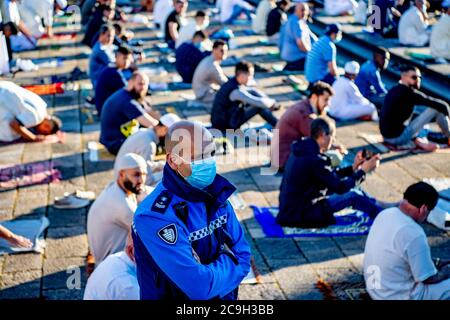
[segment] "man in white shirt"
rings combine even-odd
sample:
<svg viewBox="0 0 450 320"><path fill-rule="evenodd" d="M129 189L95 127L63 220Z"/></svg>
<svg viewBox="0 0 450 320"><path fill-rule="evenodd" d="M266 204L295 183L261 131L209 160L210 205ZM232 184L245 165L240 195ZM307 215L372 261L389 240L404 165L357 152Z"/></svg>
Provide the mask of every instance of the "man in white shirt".
<svg viewBox="0 0 450 320"><path fill-rule="evenodd" d="M340 120L350 120L362 117L369 117L373 120L377 120L378 116L375 105L362 95L359 89L354 82L359 72L360 67L358 63L354 61L346 62L345 69L345 74L337 79L332 85L335 94L331 99L329 109L328 111L329 115Z"/></svg>
<svg viewBox="0 0 450 320"><path fill-rule="evenodd" d="M23 19L24 24L25 24L35 38L39 38L46 33L49 37L53 37L53 23L54 9L60 10L64 10L67 6L67 0L42 0L38 1L34 0L22 0L19 4L20 15Z"/></svg>
<svg viewBox="0 0 450 320"><path fill-rule="evenodd" d="M430 33L427 29L428 25L428 16L426 12L426 0L415 0L415 4L408 9L401 17L399 23L398 32L399 38L399 42L404 45L420 46L425 46L429 41L430 37Z"/></svg>
<svg viewBox="0 0 450 320"><path fill-rule="evenodd" d="M98 265L88 279L85 290L83 300L140 300L140 290L137 278L132 237L128 234L125 250L110 255Z"/></svg>
<svg viewBox="0 0 450 320"><path fill-rule="evenodd" d="M441 59L445 59L450 60L450 0L444 0L442 4L444 11L441 17L437 23L433 26L431 34L430 44L430 48L431 54L434 58Z"/></svg>
<svg viewBox="0 0 450 320"><path fill-rule="evenodd" d="M256 10L256 13L254 18L252 22L252 28L253 32L258 33L256 34L265 33L268 16L271 10L275 8L276 6L275 0L261 0Z"/></svg>
<svg viewBox="0 0 450 320"><path fill-rule="evenodd" d="M209 18L203 10L197 11L194 19L192 19L182 26L179 31L177 41L176 39L175 49L185 42L191 41L196 31L205 31L209 24Z"/></svg>
<svg viewBox="0 0 450 320"><path fill-rule="evenodd" d="M128 153L117 159L115 170L116 181L109 184L102 192L92 205L88 213L87 226L87 231L90 250L95 259L96 266L109 255L118 252L124 249L127 236L130 230L134 214L141 197L147 195L149 190L146 188L144 183L147 177L147 164L141 156L132 153Z"/></svg>
<svg viewBox="0 0 450 320"><path fill-rule="evenodd" d="M154 160L157 150L157 144L159 144L160 140L164 139L169 129L172 125L181 120L176 114L168 113L162 116L159 120L159 124L152 128L147 129L142 129L128 137L122 145L117 155L115 166L119 165L119 159L124 155L128 153L134 153L140 155L147 163L147 168L148 176L146 182L147 185L153 185L160 180L158 172L161 172L165 164L165 161L156 161Z"/></svg>
<svg viewBox="0 0 450 320"><path fill-rule="evenodd" d="M346 15L351 14L354 12L358 5L356 1L354 0L325 0L324 3L325 14L332 16Z"/></svg>
<svg viewBox="0 0 450 320"><path fill-rule="evenodd" d="M227 0L221 2L220 9L220 22L227 24L232 24L243 12L249 21L253 20L252 19L251 13L255 11L254 7L247 2L243 0Z"/></svg>
<svg viewBox="0 0 450 320"><path fill-rule="evenodd" d="M387 209L378 214L370 230L365 247L364 260L364 274L367 290L373 300L450 300L450 261L443 261L436 266L432 261L430 249L425 232L419 224L425 221L429 213L436 205L439 195L433 187L423 182L419 182L408 187L404 194L404 198L398 207Z"/></svg>
<svg viewBox="0 0 450 320"><path fill-rule="evenodd" d="M22 138L26 141L35 142L44 140L46 135L53 134L60 130L62 123L58 118L47 114L47 104L40 96L9 81L0 81L0 141L9 142Z"/></svg>
<svg viewBox="0 0 450 320"><path fill-rule="evenodd" d="M157 0L154 6L153 14L154 20L155 23L158 28L162 28L162 32L165 25L165 22L169 14L173 11L174 7L173 4L173 0Z"/></svg>

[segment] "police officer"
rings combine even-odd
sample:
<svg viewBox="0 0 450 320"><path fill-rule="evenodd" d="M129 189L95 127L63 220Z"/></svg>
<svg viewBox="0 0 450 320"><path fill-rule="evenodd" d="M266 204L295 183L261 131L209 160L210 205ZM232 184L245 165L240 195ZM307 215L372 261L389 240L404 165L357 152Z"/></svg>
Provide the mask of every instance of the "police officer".
<svg viewBox="0 0 450 320"><path fill-rule="evenodd" d="M179 121L171 127L166 138L167 161L163 173L163 178L152 193L141 203L135 214L132 231L135 248L135 255L141 299L198 300L216 299L231 300L237 299L238 286L250 270L250 249L234 211L227 199L236 190L234 186L216 172L215 146L211 133L200 124L188 121Z"/></svg>

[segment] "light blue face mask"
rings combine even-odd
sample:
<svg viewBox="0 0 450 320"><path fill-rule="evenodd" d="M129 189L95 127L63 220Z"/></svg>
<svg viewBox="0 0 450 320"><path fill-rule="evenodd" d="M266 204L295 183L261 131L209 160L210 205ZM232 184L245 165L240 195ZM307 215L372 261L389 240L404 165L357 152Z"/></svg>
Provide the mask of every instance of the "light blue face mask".
<svg viewBox="0 0 450 320"><path fill-rule="evenodd" d="M210 185L213 181L216 175L216 161L215 157L211 157L206 159L197 160L190 163L192 172L190 176L186 177L185 179L188 183L194 187L199 189L203 189Z"/></svg>

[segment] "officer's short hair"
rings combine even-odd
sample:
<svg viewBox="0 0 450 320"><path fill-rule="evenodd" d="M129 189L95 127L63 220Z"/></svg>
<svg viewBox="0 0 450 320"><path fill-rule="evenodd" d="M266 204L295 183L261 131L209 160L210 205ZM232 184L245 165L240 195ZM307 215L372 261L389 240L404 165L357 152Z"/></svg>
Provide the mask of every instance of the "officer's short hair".
<svg viewBox="0 0 450 320"><path fill-rule="evenodd" d="M424 205L430 210L434 209L438 201L439 195L435 188L429 184L424 182L418 182L409 186L404 193L404 199L408 201L412 205L418 209Z"/></svg>
<svg viewBox="0 0 450 320"><path fill-rule="evenodd" d="M335 129L335 125L333 121L330 118L326 117L317 117L311 124L310 135L315 140L322 134L330 135L330 134L334 133Z"/></svg>

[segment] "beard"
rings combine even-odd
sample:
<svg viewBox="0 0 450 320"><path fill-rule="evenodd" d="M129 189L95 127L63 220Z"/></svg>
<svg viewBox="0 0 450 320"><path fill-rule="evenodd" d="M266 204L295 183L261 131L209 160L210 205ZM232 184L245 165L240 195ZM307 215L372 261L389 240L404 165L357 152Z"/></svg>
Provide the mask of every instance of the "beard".
<svg viewBox="0 0 450 320"><path fill-rule="evenodd" d="M134 89L133 88L130 92L131 97L136 100L141 102L142 100L143 102L145 95L144 97L144 92L139 92Z"/></svg>
<svg viewBox="0 0 450 320"><path fill-rule="evenodd" d="M142 191L141 185L133 185L133 183L128 179L126 179L123 184L126 190L127 190L137 195L141 193Z"/></svg>

